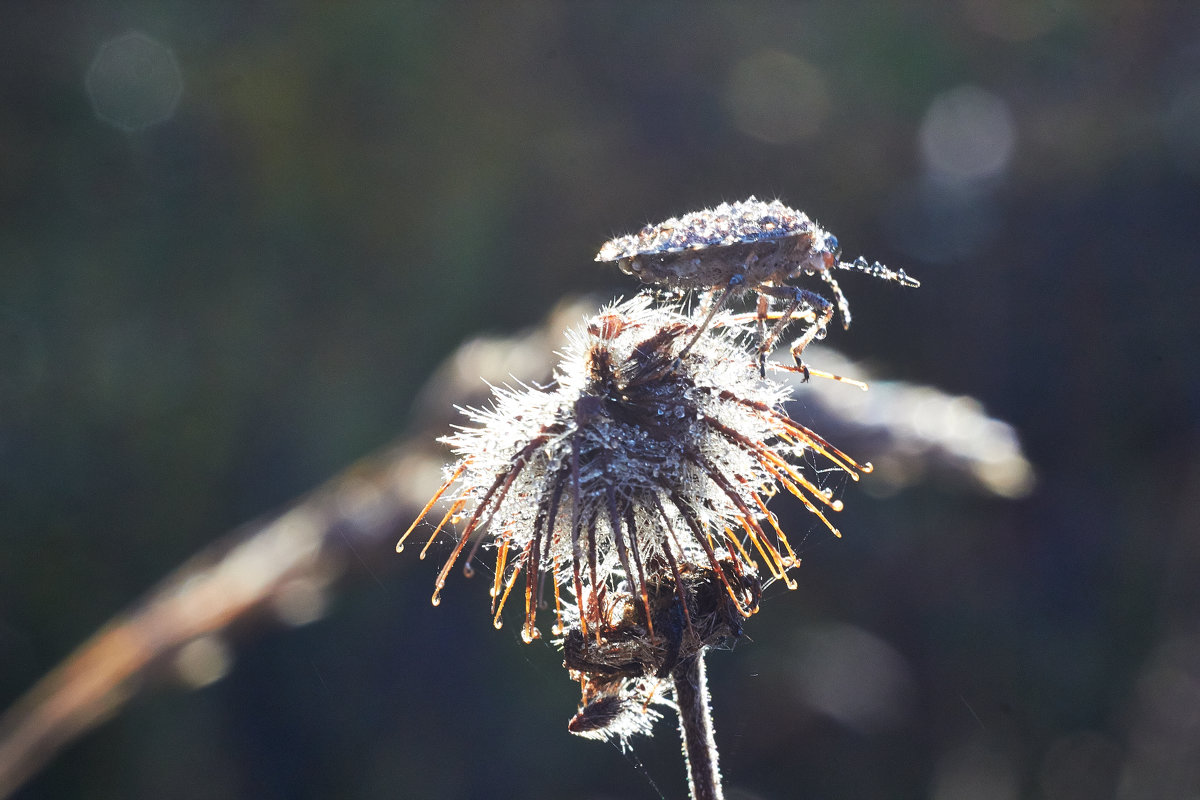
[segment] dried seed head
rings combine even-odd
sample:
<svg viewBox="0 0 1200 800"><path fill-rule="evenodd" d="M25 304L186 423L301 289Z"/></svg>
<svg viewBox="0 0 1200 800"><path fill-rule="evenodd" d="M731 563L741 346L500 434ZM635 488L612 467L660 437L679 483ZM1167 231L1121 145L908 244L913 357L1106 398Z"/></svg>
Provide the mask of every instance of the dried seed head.
<svg viewBox="0 0 1200 800"><path fill-rule="evenodd" d="M606 633L640 617L654 643L667 597L692 638L705 639L693 614L696 574L720 587L737 616L750 616L758 606L758 560L774 578L796 585L785 572L799 561L765 502L782 485L836 533L825 512L842 506L815 483L810 463L816 457L856 478L867 470L781 411L789 390L760 377L753 364L751 323L723 313L696 339L700 321L677 307L655 307L646 295L603 309L572 337L551 387L497 388L493 408L464 411L474 424L445 439L460 457L418 521L445 495L450 505L428 542L452 519L463 523L460 540L437 578L434 603L468 541L474 541L465 570L483 542L496 547L493 612L498 627L503 605L523 572L526 617L522 636L528 641L538 636L535 619L549 572L563 630L561 593L576 609L578 632L604 647ZM617 606L604 601L608 593L623 597Z"/></svg>

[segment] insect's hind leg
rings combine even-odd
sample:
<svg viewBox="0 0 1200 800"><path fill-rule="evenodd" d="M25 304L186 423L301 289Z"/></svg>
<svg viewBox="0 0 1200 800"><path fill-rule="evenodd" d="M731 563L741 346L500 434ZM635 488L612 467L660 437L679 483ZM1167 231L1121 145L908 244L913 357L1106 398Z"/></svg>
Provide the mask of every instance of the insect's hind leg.
<svg viewBox="0 0 1200 800"><path fill-rule="evenodd" d="M835 305L820 294L802 288L786 285L782 286L761 286L757 289L760 294L790 301L768 333L761 341L758 353L760 375L765 377L765 358L782 332L794 317L802 305L809 307L804 314L814 313L814 318L802 334L792 345L791 352L797 368L803 375L806 382L809 378L809 370L801 358L802 351L815 337L822 336L834 312ZM759 303L760 325L765 318L765 303Z"/></svg>

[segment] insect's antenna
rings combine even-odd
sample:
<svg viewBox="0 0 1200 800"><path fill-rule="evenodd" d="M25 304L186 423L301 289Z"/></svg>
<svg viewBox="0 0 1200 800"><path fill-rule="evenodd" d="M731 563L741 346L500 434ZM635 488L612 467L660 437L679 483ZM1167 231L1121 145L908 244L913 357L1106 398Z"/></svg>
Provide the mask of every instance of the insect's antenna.
<svg viewBox="0 0 1200 800"><path fill-rule="evenodd" d="M869 264L865 258L861 256L850 262L838 262L836 266L840 269L863 272L881 279L897 282L904 286L912 288L920 288L920 281L910 276L902 269L894 271L877 261Z"/></svg>

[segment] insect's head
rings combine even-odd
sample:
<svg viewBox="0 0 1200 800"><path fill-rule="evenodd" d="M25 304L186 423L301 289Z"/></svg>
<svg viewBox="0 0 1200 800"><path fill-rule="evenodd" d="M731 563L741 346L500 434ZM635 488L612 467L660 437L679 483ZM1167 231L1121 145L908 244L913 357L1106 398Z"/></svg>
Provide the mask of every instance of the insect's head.
<svg viewBox="0 0 1200 800"><path fill-rule="evenodd" d="M838 265L841 252L840 245L836 236L822 231L818 228L812 235L807 252L803 254L798 263L796 270L799 273L815 274L828 273Z"/></svg>
<svg viewBox="0 0 1200 800"><path fill-rule="evenodd" d="M619 268L624 274L631 275L636 275L640 274L643 268L640 259L636 257L620 258L617 263ZM599 256L596 258L599 260Z"/></svg>
<svg viewBox="0 0 1200 800"><path fill-rule="evenodd" d="M836 236L830 234L826 234L824 241L823 251L827 267L831 267L839 260L841 251L839 242Z"/></svg>

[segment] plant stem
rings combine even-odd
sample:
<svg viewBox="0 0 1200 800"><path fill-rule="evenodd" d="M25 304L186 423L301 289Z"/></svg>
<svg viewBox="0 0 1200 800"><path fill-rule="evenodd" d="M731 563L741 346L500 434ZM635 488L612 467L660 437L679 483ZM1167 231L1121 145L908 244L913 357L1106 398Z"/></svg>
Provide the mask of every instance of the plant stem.
<svg viewBox="0 0 1200 800"><path fill-rule="evenodd" d="M703 650L695 656L680 662L672 672L679 717L679 725L689 782L691 800L723 800L718 760L718 752L714 737Z"/></svg>

